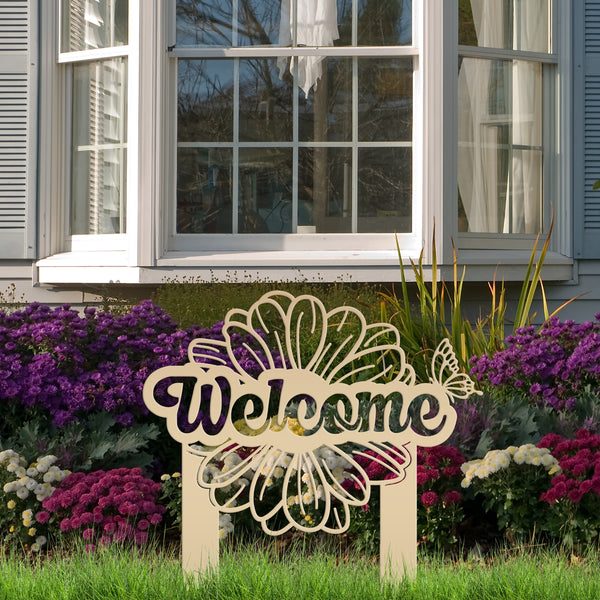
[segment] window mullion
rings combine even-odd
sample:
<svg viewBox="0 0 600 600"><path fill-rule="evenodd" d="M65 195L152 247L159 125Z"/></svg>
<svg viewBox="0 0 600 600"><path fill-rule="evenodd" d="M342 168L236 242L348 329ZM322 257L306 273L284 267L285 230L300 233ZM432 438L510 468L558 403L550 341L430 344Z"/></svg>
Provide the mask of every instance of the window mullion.
<svg viewBox="0 0 600 600"><path fill-rule="evenodd" d="M352 60L352 185L351 216L351 229L352 233L358 233L358 139L358 101L359 97L358 90L358 58L355 56Z"/></svg>
<svg viewBox="0 0 600 600"><path fill-rule="evenodd" d="M233 148L232 167L233 171L232 184L232 233L239 233L239 99L240 95L239 90L239 59L234 59L234 72L233 77L234 81L233 114ZM237 8L237 1L235 5Z"/></svg>

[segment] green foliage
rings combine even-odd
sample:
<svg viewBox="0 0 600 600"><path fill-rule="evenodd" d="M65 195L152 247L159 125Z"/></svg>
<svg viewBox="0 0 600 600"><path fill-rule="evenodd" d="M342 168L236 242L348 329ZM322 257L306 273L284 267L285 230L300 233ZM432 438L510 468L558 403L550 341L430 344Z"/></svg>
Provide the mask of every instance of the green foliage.
<svg viewBox="0 0 600 600"><path fill-rule="evenodd" d="M264 294L275 289L286 291L294 295L310 294L319 298L329 308L345 305L353 306L363 310L367 319L375 313L373 307L379 304L377 293L381 287L374 284L344 282L324 283L304 281L280 282L267 279L257 282L205 282L198 278L185 278L179 279L168 279L155 290L151 299L170 315L183 328L194 326L209 327L218 322L223 320L228 310L235 308L246 310Z"/></svg>
<svg viewBox="0 0 600 600"><path fill-rule="evenodd" d="M58 429L51 424L47 418L31 420L21 424L14 432L12 436L0 441L1 448L13 448L27 455L34 455L41 452L55 454L62 465L74 471L85 471L102 469L107 470L119 467L138 467L147 468L151 463L154 457L146 451L149 442L158 438L159 430L157 424L134 424L128 429L116 424L112 415L108 413L98 413L88 416L85 420Z"/></svg>
<svg viewBox="0 0 600 600"><path fill-rule="evenodd" d="M453 279L450 288L444 281L438 266L434 232L431 251L432 261L430 283L423 265L423 250L416 264L411 258L410 262L415 282L415 294L410 294L400 246L396 238L401 278L401 295L393 291L383 293L382 317L397 327L408 362L413 365L420 380L428 380L430 360L435 349L444 338L450 339L462 369L468 372L470 357L491 354L504 347L505 331L509 324L506 314L507 307L504 282L498 283L495 277L488 284L491 295L491 304L488 314L471 323L463 314L463 286L467 267L459 271L455 247L453 254ZM541 279L541 271L550 242L551 229L538 255L539 234L533 246L518 300L512 331L530 324L535 315L531 310L538 285L541 290L544 315L546 321L575 298L565 303L551 314L548 309Z"/></svg>
<svg viewBox="0 0 600 600"><path fill-rule="evenodd" d="M528 539L536 532L548 531L549 504L540 500L540 496L548 489L552 476L560 471L557 461L546 448L539 449L532 444L524 444L519 447L510 446L503 450L494 450L487 453L484 458L465 463L462 467L465 477L462 483L463 487L469 488L477 494L485 509L497 515L498 529L505 532L511 541Z"/></svg>

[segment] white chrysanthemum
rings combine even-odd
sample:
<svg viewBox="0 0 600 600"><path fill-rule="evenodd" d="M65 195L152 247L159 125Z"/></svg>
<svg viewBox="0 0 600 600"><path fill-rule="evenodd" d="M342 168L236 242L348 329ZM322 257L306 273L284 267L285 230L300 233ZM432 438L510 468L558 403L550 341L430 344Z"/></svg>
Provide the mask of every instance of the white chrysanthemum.
<svg viewBox="0 0 600 600"><path fill-rule="evenodd" d="M43 474L43 481L49 483L55 481L55 473L50 471L47 472Z"/></svg>
<svg viewBox="0 0 600 600"><path fill-rule="evenodd" d="M3 491L6 493L10 493L16 491L17 487L16 482L12 481L7 483L3 486Z"/></svg>
<svg viewBox="0 0 600 600"><path fill-rule="evenodd" d="M47 543L47 539L45 536L41 535L37 537L36 538L35 542L41 546L45 545Z"/></svg>
<svg viewBox="0 0 600 600"><path fill-rule="evenodd" d="M287 499L287 504L288 506L292 506L296 504L296 500L297 496L289 496Z"/></svg>
<svg viewBox="0 0 600 600"><path fill-rule="evenodd" d="M41 546L39 543L35 542L32 544L31 544L30 548L32 552L38 552L41 550Z"/></svg>
<svg viewBox="0 0 600 600"><path fill-rule="evenodd" d="M283 468L279 466L277 466L273 471L273 477L277 479L278 479L284 476L285 472Z"/></svg>
<svg viewBox="0 0 600 600"><path fill-rule="evenodd" d="M35 479L28 477L26 482L25 483L25 487L30 491L34 490L38 483Z"/></svg>
<svg viewBox="0 0 600 600"><path fill-rule="evenodd" d="M26 471L27 476L32 477L32 478L37 476L39 473L38 469L35 467L30 466Z"/></svg>
<svg viewBox="0 0 600 600"><path fill-rule="evenodd" d="M313 502L314 500L314 494L310 491L306 491L302 496L302 501L304 505L309 504Z"/></svg>
<svg viewBox="0 0 600 600"><path fill-rule="evenodd" d="M24 499L28 497L29 495L29 490L26 489L28 488L22 487L16 491L16 494L20 499Z"/></svg>
<svg viewBox="0 0 600 600"><path fill-rule="evenodd" d="M23 466L19 466L15 468L14 472L17 477L21 478L26 476L27 475L27 471Z"/></svg>
<svg viewBox="0 0 600 600"><path fill-rule="evenodd" d="M23 511L21 517L24 519L32 519L33 517L33 513L32 509L27 509Z"/></svg>

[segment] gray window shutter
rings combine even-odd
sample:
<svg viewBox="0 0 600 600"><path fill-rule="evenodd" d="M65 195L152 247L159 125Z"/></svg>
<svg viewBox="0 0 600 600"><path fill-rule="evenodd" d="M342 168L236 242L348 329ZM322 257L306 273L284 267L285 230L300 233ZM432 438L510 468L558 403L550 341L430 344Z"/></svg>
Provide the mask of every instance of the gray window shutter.
<svg viewBox="0 0 600 600"><path fill-rule="evenodd" d="M584 0L584 2L574 2L573 27L573 141L574 254L575 258L600 258L600 190L593 190L594 181L600 180L600 0Z"/></svg>
<svg viewBox="0 0 600 600"><path fill-rule="evenodd" d="M36 6L35 0L5 0L0 3L0 259L12 259L35 258L36 146L37 75L37 32L35 16L32 12Z"/></svg>

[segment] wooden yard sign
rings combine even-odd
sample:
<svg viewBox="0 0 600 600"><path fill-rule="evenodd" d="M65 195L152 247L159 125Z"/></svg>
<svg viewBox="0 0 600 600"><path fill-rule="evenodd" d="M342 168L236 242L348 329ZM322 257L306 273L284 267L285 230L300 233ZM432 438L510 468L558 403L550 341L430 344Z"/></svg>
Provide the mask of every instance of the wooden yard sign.
<svg viewBox="0 0 600 600"><path fill-rule="evenodd" d="M438 445L448 438L456 425L455 398L467 398L475 389L469 376L461 372L449 341L445 339L434 352L429 383L416 383L414 369L406 363L398 331L388 323L367 324L362 312L346 305L327 312L321 301L311 295L294 296L284 291L268 292L247 311L233 309L227 313L223 326L224 341L198 338L189 343L187 364L160 368L146 379L142 397L151 412L166 419L168 431L182 446L182 561L187 572L218 567L220 514L248 509L267 534L279 535L293 528L306 532L344 533L350 523L349 506L366 506L373 485L380 485L380 565L382 578L394 580L415 574L417 528L416 447ZM378 463L383 476L372 482L361 464L361 456Z"/></svg>

